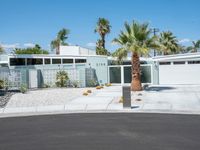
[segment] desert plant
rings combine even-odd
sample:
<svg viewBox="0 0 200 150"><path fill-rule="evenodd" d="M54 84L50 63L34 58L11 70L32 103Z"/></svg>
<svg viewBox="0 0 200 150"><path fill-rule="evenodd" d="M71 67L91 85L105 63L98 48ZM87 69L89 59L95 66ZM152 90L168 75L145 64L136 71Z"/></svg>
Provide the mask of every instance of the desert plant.
<svg viewBox="0 0 200 150"><path fill-rule="evenodd" d="M20 88L20 92L24 94L25 93L26 93L28 89L26 84L21 84Z"/></svg>
<svg viewBox="0 0 200 150"><path fill-rule="evenodd" d="M50 88L52 86L46 83L43 85L43 88Z"/></svg>
<svg viewBox="0 0 200 150"><path fill-rule="evenodd" d="M102 88L101 86L96 86L97 91L98 90Z"/></svg>
<svg viewBox="0 0 200 150"><path fill-rule="evenodd" d="M59 71L58 73L57 71L56 78L57 81L56 82L57 87L65 87L68 79L69 79L68 75L66 71Z"/></svg>
<svg viewBox="0 0 200 150"><path fill-rule="evenodd" d="M92 93L92 91L91 90L87 90L87 93Z"/></svg>
<svg viewBox="0 0 200 150"><path fill-rule="evenodd" d="M88 96L88 93L87 92L83 92L84 97L85 96Z"/></svg>
<svg viewBox="0 0 200 150"><path fill-rule="evenodd" d="M123 103L123 97L121 96L119 100L119 103Z"/></svg>
<svg viewBox="0 0 200 150"><path fill-rule="evenodd" d="M89 80L88 85L88 87L95 87L99 85L97 81L93 79L91 80Z"/></svg>
<svg viewBox="0 0 200 150"><path fill-rule="evenodd" d="M0 80L0 89L3 89L4 87L4 80Z"/></svg>
<svg viewBox="0 0 200 150"><path fill-rule="evenodd" d="M75 89L76 88L80 87L80 82L76 80L74 81L72 81L72 85Z"/></svg>

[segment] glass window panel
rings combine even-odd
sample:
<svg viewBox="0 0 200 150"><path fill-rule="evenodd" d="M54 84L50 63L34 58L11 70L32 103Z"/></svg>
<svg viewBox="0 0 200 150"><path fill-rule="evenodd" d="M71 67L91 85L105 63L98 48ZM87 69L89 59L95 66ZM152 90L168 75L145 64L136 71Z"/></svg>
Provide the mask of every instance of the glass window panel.
<svg viewBox="0 0 200 150"><path fill-rule="evenodd" d="M52 64L61 64L61 59L52 59Z"/></svg>
<svg viewBox="0 0 200 150"><path fill-rule="evenodd" d="M10 58L10 66L16 66L25 65L25 58Z"/></svg>
<svg viewBox="0 0 200 150"><path fill-rule="evenodd" d="M66 64L73 63L73 59L63 59L63 64Z"/></svg>
<svg viewBox="0 0 200 150"><path fill-rule="evenodd" d="M121 83L121 67L111 67L109 68L110 78L110 82L113 83Z"/></svg>

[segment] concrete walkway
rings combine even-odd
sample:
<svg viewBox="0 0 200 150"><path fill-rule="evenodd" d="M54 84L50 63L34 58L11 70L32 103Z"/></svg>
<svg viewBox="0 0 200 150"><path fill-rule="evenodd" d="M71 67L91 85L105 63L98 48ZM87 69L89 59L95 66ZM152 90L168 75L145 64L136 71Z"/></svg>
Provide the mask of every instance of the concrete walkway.
<svg viewBox="0 0 200 150"><path fill-rule="evenodd" d="M82 92L87 89L50 89L44 90L32 91L27 94L23 94L19 93L14 95L6 107L0 110L0 115L23 113L55 113L62 112L60 113L83 112L148 112L171 113L185 113L200 114L200 85L188 85L180 86L165 85L161 86L151 86L144 91L140 92L132 92L132 109L128 109L124 110L122 104L123 103L118 103L122 93L122 86L116 86L106 87L100 90L92 89L92 93L88 96L83 96Z"/></svg>

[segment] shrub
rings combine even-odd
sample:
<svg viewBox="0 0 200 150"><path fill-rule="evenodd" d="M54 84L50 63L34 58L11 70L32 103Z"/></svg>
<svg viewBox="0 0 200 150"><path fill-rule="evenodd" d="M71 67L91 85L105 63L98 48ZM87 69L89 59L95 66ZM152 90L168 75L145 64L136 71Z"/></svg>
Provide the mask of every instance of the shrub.
<svg viewBox="0 0 200 150"><path fill-rule="evenodd" d="M98 90L102 88L101 86L96 86L96 90L97 88Z"/></svg>
<svg viewBox="0 0 200 150"><path fill-rule="evenodd" d="M66 71L59 71L58 73L57 71L56 78L57 82L56 80L56 86L59 87L65 87L68 79L69 79L68 75Z"/></svg>
<svg viewBox="0 0 200 150"><path fill-rule="evenodd" d="M45 84L44 83L43 88L49 88L52 87L48 84Z"/></svg>
<svg viewBox="0 0 200 150"><path fill-rule="evenodd" d="M84 96L88 96L88 93L86 92L83 93Z"/></svg>
<svg viewBox="0 0 200 150"><path fill-rule="evenodd" d="M72 82L72 86L75 88L81 87L80 86L80 82L75 80L75 81Z"/></svg>
<svg viewBox="0 0 200 150"><path fill-rule="evenodd" d="M25 93L26 93L28 89L27 90L27 85L26 84L22 84L20 87L20 92L24 94Z"/></svg>
<svg viewBox="0 0 200 150"><path fill-rule="evenodd" d="M98 86L98 82L97 81L93 79L94 80L89 80L88 85L90 87L94 87Z"/></svg>
<svg viewBox="0 0 200 150"><path fill-rule="evenodd" d="M4 81L2 80L0 80L0 89L3 89L5 85L4 86Z"/></svg>
<svg viewBox="0 0 200 150"><path fill-rule="evenodd" d="M120 97L119 103L123 103L123 97Z"/></svg>
<svg viewBox="0 0 200 150"><path fill-rule="evenodd" d="M92 91L91 90L87 90L87 93L92 93Z"/></svg>

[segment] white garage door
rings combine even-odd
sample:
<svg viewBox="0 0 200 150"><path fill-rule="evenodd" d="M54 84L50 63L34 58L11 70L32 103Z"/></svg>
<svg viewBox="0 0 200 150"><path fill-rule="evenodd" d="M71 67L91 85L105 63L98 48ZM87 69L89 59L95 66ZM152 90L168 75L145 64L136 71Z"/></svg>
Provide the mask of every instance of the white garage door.
<svg viewBox="0 0 200 150"><path fill-rule="evenodd" d="M175 65L176 64L172 65L159 65L159 83L162 84L200 84L200 64L179 64Z"/></svg>

